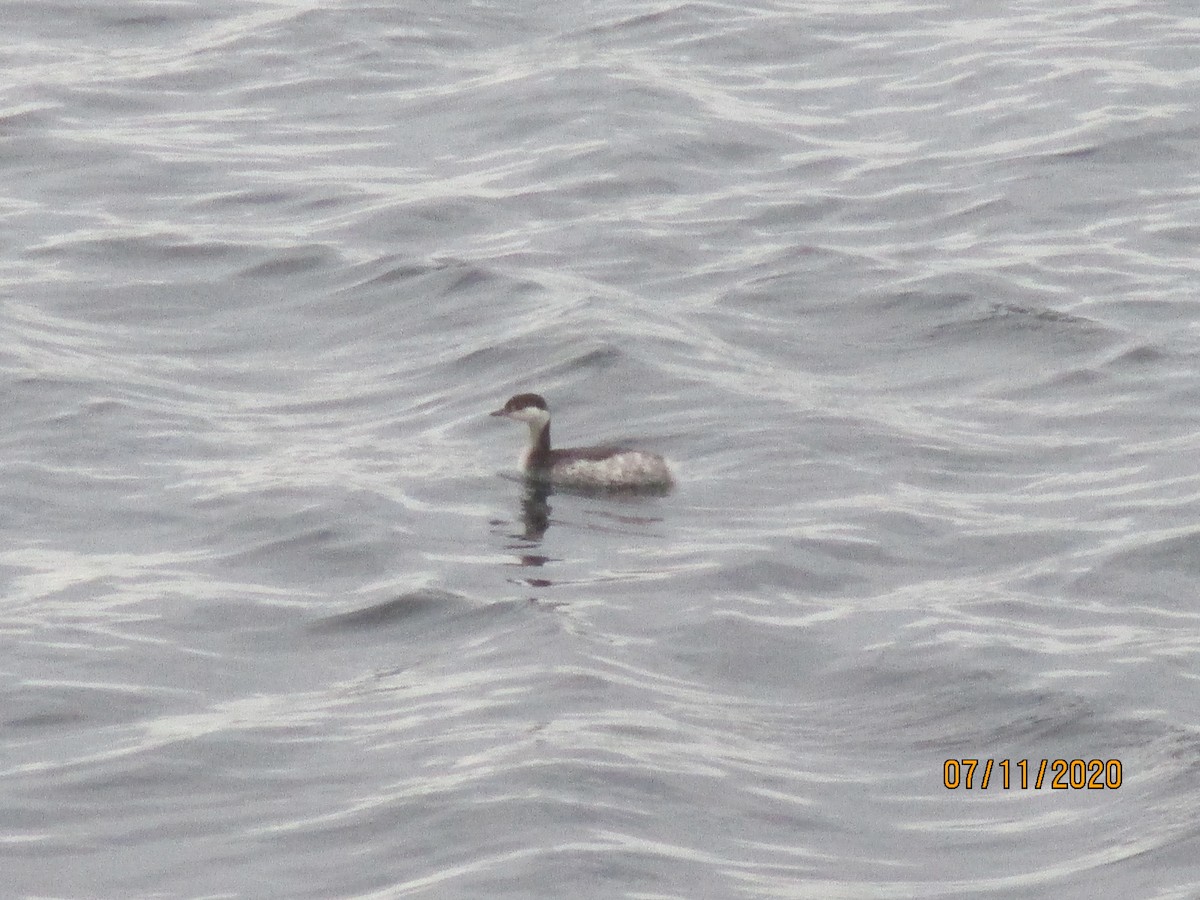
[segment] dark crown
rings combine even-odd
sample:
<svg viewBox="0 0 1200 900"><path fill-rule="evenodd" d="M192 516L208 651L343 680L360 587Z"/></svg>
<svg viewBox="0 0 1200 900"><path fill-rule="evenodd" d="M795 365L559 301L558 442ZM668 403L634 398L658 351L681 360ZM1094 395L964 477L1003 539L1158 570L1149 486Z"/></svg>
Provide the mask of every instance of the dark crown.
<svg viewBox="0 0 1200 900"><path fill-rule="evenodd" d="M504 407L504 412L511 412L532 407L548 411L548 406L544 398L537 394L531 393L516 394L508 400Z"/></svg>

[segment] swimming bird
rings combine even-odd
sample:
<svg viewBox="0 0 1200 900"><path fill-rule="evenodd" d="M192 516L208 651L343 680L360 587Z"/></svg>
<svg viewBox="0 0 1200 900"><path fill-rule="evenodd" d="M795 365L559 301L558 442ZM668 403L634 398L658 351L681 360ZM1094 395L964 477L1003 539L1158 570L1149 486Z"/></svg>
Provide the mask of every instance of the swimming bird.
<svg viewBox="0 0 1200 900"><path fill-rule="evenodd" d="M522 466L528 479L560 486L596 490L666 491L675 483L663 456L646 451L605 446L553 449L550 440L550 414L547 401L536 393L522 393L511 397L502 408L489 414L526 423L529 427L529 445L522 457Z"/></svg>

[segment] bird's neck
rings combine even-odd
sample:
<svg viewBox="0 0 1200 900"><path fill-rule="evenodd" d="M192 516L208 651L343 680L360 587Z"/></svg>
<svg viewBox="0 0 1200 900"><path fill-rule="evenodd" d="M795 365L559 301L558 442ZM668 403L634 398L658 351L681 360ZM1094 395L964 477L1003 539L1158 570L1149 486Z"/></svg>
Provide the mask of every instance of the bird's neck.
<svg viewBox="0 0 1200 900"><path fill-rule="evenodd" d="M550 421L541 422L529 422L530 436L530 442L525 462L526 468L540 468L548 465L550 454Z"/></svg>

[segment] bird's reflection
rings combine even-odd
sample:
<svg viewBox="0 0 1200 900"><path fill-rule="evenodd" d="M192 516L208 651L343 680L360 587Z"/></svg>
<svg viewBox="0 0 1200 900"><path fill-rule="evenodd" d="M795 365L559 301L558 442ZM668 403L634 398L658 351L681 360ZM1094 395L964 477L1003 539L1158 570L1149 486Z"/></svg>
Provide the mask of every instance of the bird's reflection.
<svg viewBox="0 0 1200 900"><path fill-rule="evenodd" d="M527 481L523 484L520 505L520 520L524 531L510 534L511 541L507 546L509 550L518 551L515 564L525 568L541 568L553 560L549 557L536 552L551 522L551 507L547 499L554 492L552 487L541 482ZM554 582L550 579L526 577L519 579L519 583L532 587L541 588L553 586Z"/></svg>
<svg viewBox="0 0 1200 900"><path fill-rule="evenodd" d="M523 540L539 544L550 525L551 507L547 499L554 492L550 485L540 482L529 481L524 484L521 502L521 517L524 527Z"/></svg>
<svg viewBox="0 0 1200 900"><path fill-rule="evenodd" d="M554 487L544 481L524 480L521 488L519 517L522 530L508 534L507 549L514 552L515 558L514 564L524 568L543 568L556 560L539 552L544 537L552 522L552 508L548 499L555 493ZM643 529L663 521L660 516L632 515L628 512L601 509L583 511L589 520L583 527L595 532L636 535ZM623 498L641 497L646 491L595 491L569 490L570 494L588 497ZM545 577L535 578L527 576L513 581L530 587L544 588L554 586L557 582Z"/></svg>

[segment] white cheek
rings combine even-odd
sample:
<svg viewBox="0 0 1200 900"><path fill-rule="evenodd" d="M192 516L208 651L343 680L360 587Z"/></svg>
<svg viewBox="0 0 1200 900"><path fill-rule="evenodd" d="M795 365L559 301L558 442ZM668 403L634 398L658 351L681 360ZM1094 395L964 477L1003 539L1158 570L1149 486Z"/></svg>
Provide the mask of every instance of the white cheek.
<svg viewBox="0 0 1200 900"><path fill-rule="evenodd" d="M510 418L526 423L532 426L540 426L544 424L548 421L549 417L546 411L533 407L515 411L509 414Z"/></svg>

